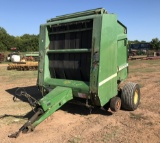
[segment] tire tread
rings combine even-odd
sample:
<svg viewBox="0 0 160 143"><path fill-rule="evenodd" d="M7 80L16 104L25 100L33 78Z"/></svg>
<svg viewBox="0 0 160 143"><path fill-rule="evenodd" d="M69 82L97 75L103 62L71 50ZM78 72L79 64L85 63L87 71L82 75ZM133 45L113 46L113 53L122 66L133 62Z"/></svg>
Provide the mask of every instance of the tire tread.
<svg viewBox="0 0 160 143"><path fill-rule="evenodd" d="M121 98L122 102L122 108L126 109L127 110L131 110L131 111L135 110L138 106L140 99L140 92L139 85L135 83L131 82L129 82L123 87L122 92ZM139 97L138 102L135 106L134 101L134 93L137 88L138 92L138 99Z"/></svg>

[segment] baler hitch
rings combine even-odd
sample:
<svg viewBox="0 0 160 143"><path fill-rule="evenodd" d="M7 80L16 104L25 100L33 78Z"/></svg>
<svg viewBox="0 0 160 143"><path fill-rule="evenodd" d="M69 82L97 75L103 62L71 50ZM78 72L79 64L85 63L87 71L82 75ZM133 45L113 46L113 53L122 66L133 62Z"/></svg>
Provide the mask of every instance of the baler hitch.
<svg viewBox="0 0 160 143"><path fill-rule="evenodd" d="M40 107L37 112L22 126L19 130L19 131L16 132L7 136L10 138L17 138L21 132L23 133L27 133L34 130L34 127L32 127L32 123L34 123L39 117L41 115L44 113L42 109Z"/></svg>
<svg viewBox="0 0 160 143"><path fill-rule="evenodd" d="M32 107L34 107L33 111L37 110L36 111L35 113L19 130L19 131L13 134L11 134L7 137L13 138L17 138L21 132L23 133L27 133L34 130L34 128L42 122L48 117L51 115L58 109L67 102L72 99L73 99L72 90L71 88L64 87L60 87L58 86L55 88L46 95L41 99L38 101L32 97L23 90L18 90L18 93L17 91L16 95L21 96L23 95L24 96L28 99L29 103Z"/></svg>
<svg viewBox="0 0 160 143"><path fill-rule="evenodd" d="M24 96L26 99L27 97L28 103L29 103L31 107L37 107L39 105L38 101L29 94L26 92L24 88L17 88L15 92L16 97L15 95L13 98L14 103L17 99L17 97Z"/></svg>

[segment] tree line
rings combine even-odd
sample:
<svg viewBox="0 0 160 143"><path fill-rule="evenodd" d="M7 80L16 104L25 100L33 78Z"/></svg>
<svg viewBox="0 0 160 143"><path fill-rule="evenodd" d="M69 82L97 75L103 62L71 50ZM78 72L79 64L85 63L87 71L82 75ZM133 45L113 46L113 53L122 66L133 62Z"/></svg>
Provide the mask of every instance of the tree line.
<svg viewBox="0 0 160 143"><path fill-rule="evenodd" d="M17 49L17 51L24 52L29 52L27 51L31 52L38 51L38 45L39 47L38 38L40 36L36 35L25 34L21 36L15 36L17 37L8 34L6 30L4 28L0 27L0 51L10 51L12 47Z"/></svg>
<svg viewBox="0 0 160 143"><path fill-rule="evenodd" d="M144 41L133 40L135 41L128 41L129 44L133 43L131 44L145 43L149 43L150 45L150 50L152 50L156 51L160 50L160 40L158 38L154 38L149 42L147 42L143 40Z"/></svg>
<svg viewBox="0 0 160 143"><path fill-rule="evenodd" d="M18 51L23 52L31 52L38 51L38 45L39 47L38 39L39 35L35 35L25 34L21 36L15 36L17 37L8 34L6 30L2 27L0 27L0 51L9 51L12 49L10 48L16 47ZM131 43L150 43L151 50L158 50L156 51L160 50L160 40L157 38L153 38L150 42L134 40L135 41L129 41L129 45Z"/></svg>

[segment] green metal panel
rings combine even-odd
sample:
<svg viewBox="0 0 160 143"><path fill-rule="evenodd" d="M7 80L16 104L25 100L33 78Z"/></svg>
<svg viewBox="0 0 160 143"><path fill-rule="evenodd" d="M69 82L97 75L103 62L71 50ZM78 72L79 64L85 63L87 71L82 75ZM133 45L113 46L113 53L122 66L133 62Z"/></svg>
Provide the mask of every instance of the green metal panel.
<svg viewBox="0 0 160 143"><path fill-rule="evenodd" d="M75 89L79 91L79 92L88 93L89 93L89 83L81 81L68 80L64 79L65 80L61 79L58 79L46 78L44 82L44 85L50 88L54 88L56 86L69 87L73 89L73 90Z"/></svg>
<svg viewBox="0 0 160 143"><path fill-rule="evenodd" d="M25 56L31 56L35 57L39 56L39 53L26 53Z"/></svg>
<svg viewBox="0 0 160 143"><path fill-rule="evenodd" d="M127 78L128 72L128 65L127 50L127 30L125 26L121 23L118 20L117 27L118 27L117 30L117 36L118 34L117 39L117 68L118 66L117 72L118 70L117 80L122 81Z"/></svg>
<svg viewBox="0 0 160 143"><path fill-rule="evenodd" d="M57 87L44 97L39 101L40 104L44 111L45 111L44 114L39 117L39 119L32 124L32 127L35 127L43 121L52 114L63 105L70 100L73 99L72 90L71 88L62 87L58 87L57 85Z"/></svg>
<svg viewBox="0 0 160 143"><path fill-rule="evenodd" d="M59 50L48 50L45 52L50 53L76 53L79 52L77 53L91 52L91 50L89 49L63 49Z"/></svg>
<svg viewBox="0 0 160 143"><path fill-rule="evenodd" d="M44 33L46 32L45 28L46 30L45 26L40 26L40 30L39 43L39 54L40 60L39 58L38 73L38 78L37 82L39 83L36 83L40 86L43 86L44 80L44 61L45 63L44 57L45 47L44 49L45 45L46 34Z"/></svg>
<svg viewBox="0 0 160 143"><path fill-rule="evenodd" d="M90 81L90 89L92 93L96 93L97 95L98 91L98 75L99 63L98 65L99 59L99 55L98 57L100 48L101 32L102 19L101 15L99 16L95 18L94 17L93 24L92 40L92 51L91 55L92 53L91 62L91 66Z"/></svg>
<svg viewBox="0 0 160 143"><path fill-rule="evenodd" d="M49 45L50 43L48 31L47 26L45 28L46 33L45 31L45 33L46 37L45 35L45 48L44 46L45 49L44 54L43 52L45 58L44 69L44 79L52 77L50 76L49 67L49 61L48 56L46 51L49 49Z"/></svg>
<svg viewBox="0 0 160 143"><path fill-rule="evenodd" d="M49 42L48 31L46 26L45 25L41 25L40 27L40 31L41 35L40 33L39 44L39 57L40 57L39 61L38 76L38 84L39 86L43 86L44 84L44 79L48 77L50 77L49 68L48 70L49 64L48 57L46 53L47 48L48 50Z"/></svg>
<svg viewBox="0 0 160 143"><path fill-rule="evenodd" d="M65 101L71 100L73 98L72 94L72 90L71 88L61 87L58 86L50 92L44 97L39 101L39 102L43 109L45 111L52 107L52 106L56 106L57 103L59 106L62 105L64 105L62 104L67 102Z"/></svg>
<svg viewBox="0 0 160 143"><path fill-rule="evenodd" d="M117 28L116 30L117 24L117 16L113 14L105 14L107 15L103 15L102 20L101 40L100 47L100 56L99 69L98 88L98 95L100 99L101 106L105 105L111 98L117 94Z"/></svg>
<svg viewBox="0 0 160 143"><path fill-rule="evenodd" d="M49 22L61 20L74 18L81 17L85 17L91 15L100 14L107 13L107 11L105 9L101 8L96 8L98 9L89 10L81 12L74 13L72 14L68 14L60 16L55 17L57 18L51 18L53 19L46 21Z"/></svg>

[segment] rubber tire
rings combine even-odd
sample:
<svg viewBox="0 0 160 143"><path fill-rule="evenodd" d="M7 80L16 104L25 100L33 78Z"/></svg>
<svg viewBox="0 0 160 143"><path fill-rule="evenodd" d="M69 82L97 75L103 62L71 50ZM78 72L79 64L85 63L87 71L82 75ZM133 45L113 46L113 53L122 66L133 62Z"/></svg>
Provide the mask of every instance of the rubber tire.
<svg viewBox="0 0 160 143"><path fill-rule="evenodd" d="M110 109L115 112L118 112L116 111L120 110L121 106L121 101L120 97L113 97L110 101ZM120 105L118 106L116 105L118 105L118 101Z"/></svg>
<svg viewBox="0 0 160 143"><path fill-rule="evenodd" d="M132 111L136 110L140 102L140 88L138 84L130 82L129 82L123 87L121 96L122 104L122 108L126 110ZM134 98L135 94L136 90L138 95L138 100L136 104L134 102Z"/></svg>

